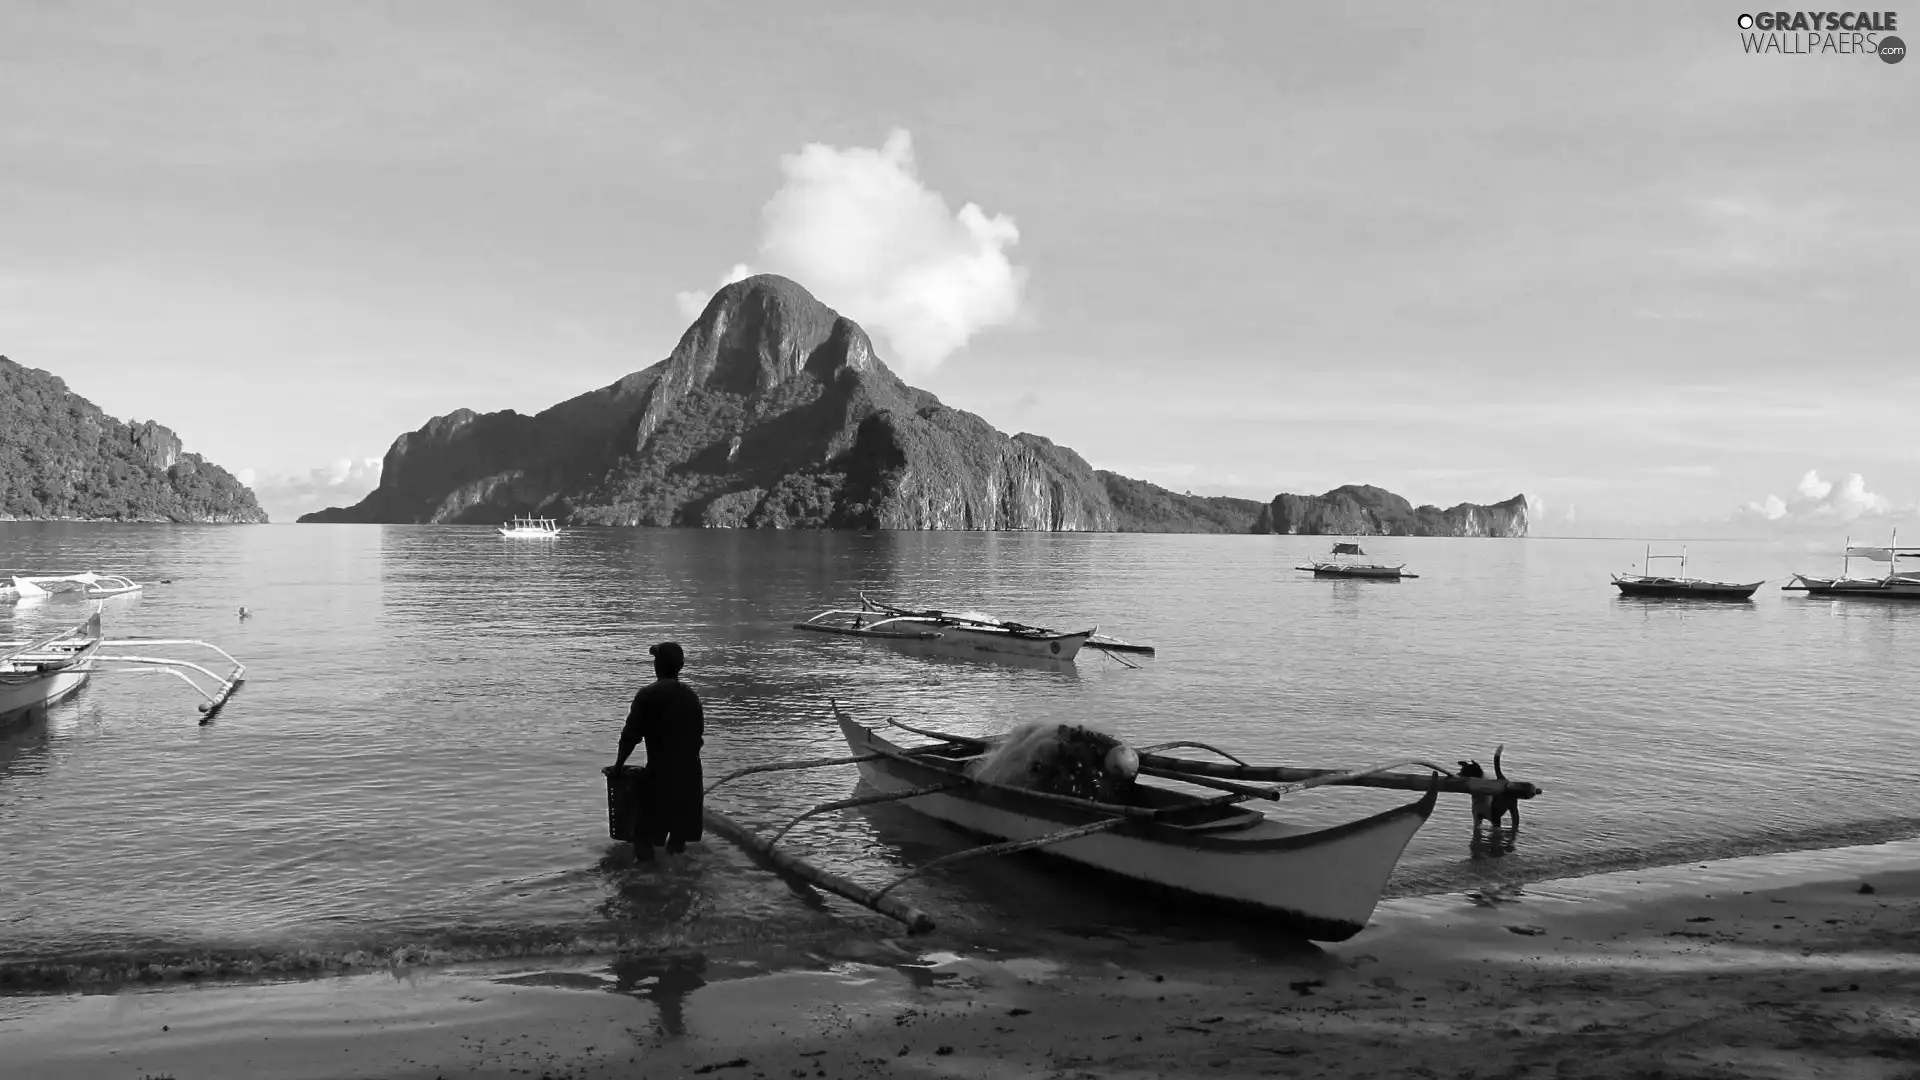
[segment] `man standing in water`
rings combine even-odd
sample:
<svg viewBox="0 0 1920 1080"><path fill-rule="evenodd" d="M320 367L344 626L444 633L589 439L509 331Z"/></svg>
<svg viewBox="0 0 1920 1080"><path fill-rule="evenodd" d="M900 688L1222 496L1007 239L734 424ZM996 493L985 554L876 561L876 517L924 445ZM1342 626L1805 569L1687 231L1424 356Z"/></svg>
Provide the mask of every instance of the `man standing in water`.
<svg viewBox="0 0 1920 1080"><path fill-rule="evenodd" d="M701 839L703 778L699 755L703 742L704 722L702 704L697 694L677 678L685 662L682 648L677 642L665 642L650 647L657 679L636 693L620 738L616 770L623 766L637 745L644 739L647 751L645 804L654 823L645 831L655 836L665 833L668 854L683 853L688 842ZM636 836L634 845L637 858L652 859L651 845L645 836Z"/></svg>

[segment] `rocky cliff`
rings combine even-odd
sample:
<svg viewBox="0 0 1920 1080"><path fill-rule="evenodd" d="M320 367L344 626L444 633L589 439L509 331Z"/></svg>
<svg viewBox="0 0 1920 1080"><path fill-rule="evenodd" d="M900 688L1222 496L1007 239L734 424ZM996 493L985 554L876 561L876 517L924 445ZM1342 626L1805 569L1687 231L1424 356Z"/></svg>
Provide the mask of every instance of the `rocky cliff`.
<svg viewBox="0 0 1920 1080"><path fill-rule="evenodd" d="M1116 531L1132 532L1247 533L1265 510L1267 505L1256 500L1173 492L1155 485L1102 470L1095 473L1105 485L1114 508Z"/></svg>
<svg viewBox="0 0 1920 1080"><path fill-rule="evenodd" d="M1116 522L1106 486L1075 452L1032 434L1005 435L975 415L945 407L934 396L902 383L877 357L865 332L786 278L763 274L721 288L664 361L530 417L510 411L481 415L458 409L396 439L386 454L380 486L357 505L305 515L301 522L492 522L524 512L578 524L1017 530L1111 530Z"/></svg>
<svg viewBox="0 0 1920 1080"><path fill-rule="evenodd" d="M225 470L184 449L176 433L150 420L129 425L109 416L48 372L24 367L0 355L0 519L34 519L216 523L262 523L268 520L251 490Z"/></svg>
<svg viewBox="0 0 1920 1080"><path fill-rule="evenodd" d="M1492 505L1463 503L1443 510L1430 504L1415 508L1404 498L1379 488L1363 485L1346 485L1317 496L1281 494L1261 509L1252 526L1252 532L1321 535L1455 536L1468 537L1525 537L1528 529L1526 500L1523 494Z"/></svg>

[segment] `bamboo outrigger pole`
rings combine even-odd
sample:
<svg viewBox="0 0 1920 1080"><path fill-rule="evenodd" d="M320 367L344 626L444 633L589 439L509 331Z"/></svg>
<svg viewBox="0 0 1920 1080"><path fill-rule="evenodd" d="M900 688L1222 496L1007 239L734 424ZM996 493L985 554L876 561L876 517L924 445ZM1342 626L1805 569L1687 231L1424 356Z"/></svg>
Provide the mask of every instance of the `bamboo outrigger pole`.
<svg viewBox="0 0 1920 1080"><path fill-rule="evenodd" d="M703 809L703 819L708 828L764 860L775 869L821 889L900 921L913 933L924 933L936 927L933 919L925 912L898 899L870 890L788 854L725 815L710 809Z"/></svg>
<svg viewBox="0 0 1920 1080"><path fill-rule="evenodd" d="M1010 841L970 848L931 860L902 875L875 893L876 899L883 898L894 888L939 866L979 856L1009 854L1041 847L1111 829L1126 823L1129 819L1122 816L1107 819L1023 840Z"/></svg>

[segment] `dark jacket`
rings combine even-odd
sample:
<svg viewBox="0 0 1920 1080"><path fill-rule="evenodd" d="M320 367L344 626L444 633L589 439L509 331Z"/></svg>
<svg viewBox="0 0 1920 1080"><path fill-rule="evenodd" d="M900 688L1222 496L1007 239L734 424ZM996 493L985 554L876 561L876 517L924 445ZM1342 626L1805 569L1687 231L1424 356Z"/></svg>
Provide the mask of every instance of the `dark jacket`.
<svg viewBox="0 0 1920 1080"><path fill-rule="evenodd" d="M684 842L700 839L703 778L699 755L704 742L704 712L698 695L675 677L666 677L643 687L635 696L620 738L620 760L624 761L636 746L644 742L647 754L646 780L654 821L651 831L669 831Z"/></svg>

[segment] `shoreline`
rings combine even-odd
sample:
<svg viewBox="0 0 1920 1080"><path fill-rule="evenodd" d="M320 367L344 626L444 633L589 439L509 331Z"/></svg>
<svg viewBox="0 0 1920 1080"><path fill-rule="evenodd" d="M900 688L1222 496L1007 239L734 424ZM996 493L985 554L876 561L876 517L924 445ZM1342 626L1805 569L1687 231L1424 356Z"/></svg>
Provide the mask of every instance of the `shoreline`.
<svg viewBox="0 0 1920 1080"><path fill-rule="evenodd" d="M1364 933L1336 945L1173 941L1137 935L1028 934L1022 948L898 937L869 942L862 958L814 956L805 968L695 953L478 963L280 982L127 988L117 992L0 997L0 1055L30 1074L69 1077L420 1077L804 1076L1511 1075L1642 1076L1662 1068L1690 1076L1910 1076L1920 1057L1920 838L1879 844L1756 856L1385 901Z"/></svg>

